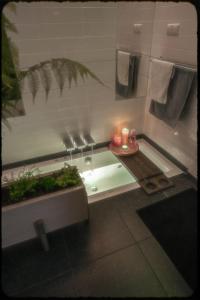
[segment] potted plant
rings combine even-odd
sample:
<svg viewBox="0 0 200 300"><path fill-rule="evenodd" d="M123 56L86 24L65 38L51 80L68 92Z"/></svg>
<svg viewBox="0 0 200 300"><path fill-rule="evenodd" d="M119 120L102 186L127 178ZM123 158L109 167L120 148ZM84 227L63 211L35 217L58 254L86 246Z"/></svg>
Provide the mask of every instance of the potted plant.
<svg viewBox="0 0 200 300"><path fill-rule="evenodd" d="M86 191L76 167L72 166L66 164L63 168L58 171L50 173L44 175L36 174L35 170L25 172L17 177L18 178L9 183L5 184L2 189L2 247L4 248L36 237L37 235L33 224L38 220L42 219L44 223L46 232L50 232L88 219L88 204Z"/></svg>

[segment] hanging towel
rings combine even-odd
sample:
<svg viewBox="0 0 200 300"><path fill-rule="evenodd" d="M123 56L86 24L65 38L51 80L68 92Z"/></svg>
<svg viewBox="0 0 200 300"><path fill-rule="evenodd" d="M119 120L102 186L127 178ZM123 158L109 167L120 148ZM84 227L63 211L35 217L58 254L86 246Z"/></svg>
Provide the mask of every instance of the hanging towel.
<svg viewBox="0 0 200 300"><path fill-rule="evenodd" d="M131 54L127 52L117 50L116 65L116 93L122 97L127 98L132 96L134 92L134 88L136 87L137 81L137 74L139 59L138 57Z"/></svg>
<svg viewBox="0 0 200 300"><path fill-rule="evenodd" d="M167 100L167 93L170 80L171 76L173 75L173 71L174 63L163 61L156 59L152 59L152 60L150 68L150 86L149 90L150 94L150 98L155 100L156 102L160 103L165 104Z"/></svg>
<svg viewBox="0 0 200 300"><path fill-rule="evenodd" d="M151 101L149 112L158 118L162 120L171 127L175 127L180 117L183 110L190 98L190 94L192 93L192 89L194 89L194 85L193 83L196 76L196 72L190 69L180 66L176 66L174 70L174 74L173 78L170 82L169 86L167 99L167 103L165 104L158 103L154 100Z"/></svg>
<svg viewBox="0 0 200 300"><path fill-rule="evenodd" d="M130 53L122 51L118 51L117 54L117 63L118 61L117 67L118 73L117 71L118 79L119 83L126 86L128 85L128 77L129 65Z"/></svg>

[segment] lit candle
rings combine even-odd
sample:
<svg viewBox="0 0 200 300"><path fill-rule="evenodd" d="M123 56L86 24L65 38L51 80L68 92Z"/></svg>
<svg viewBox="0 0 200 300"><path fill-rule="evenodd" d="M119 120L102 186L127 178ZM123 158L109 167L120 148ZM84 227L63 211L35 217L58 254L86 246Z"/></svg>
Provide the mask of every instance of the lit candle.
<svg viewBox="0 0 200 300"><path fill-rule="evenodd" d="M119 135L115 134L112 139L112 141L113 145L118 147L121 146L122 140L121 135Z"/></svg>
<svg viewBox="0 0 200 300"><path fill-rule="evenodd" d="M128 143L128 141L129 129L127 128L123 128L122 131L122 147L123 149L127 149L128 148L128 144L127 146Z"/></svg>

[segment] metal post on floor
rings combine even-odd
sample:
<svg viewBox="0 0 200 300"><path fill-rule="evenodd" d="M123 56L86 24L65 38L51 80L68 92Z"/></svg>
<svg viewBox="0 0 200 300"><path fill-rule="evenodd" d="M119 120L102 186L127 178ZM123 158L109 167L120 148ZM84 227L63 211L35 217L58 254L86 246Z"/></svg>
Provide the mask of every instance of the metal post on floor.
<svg viewBox="0 0 200 300"><path fill-rule="evenodd" d="M39 237L40 240L44 251L46 251L46 252L50 250L49 243L47 237L47 235L45 231L44 221L41 219L34 221L34 227L38 237Z"/></svg>

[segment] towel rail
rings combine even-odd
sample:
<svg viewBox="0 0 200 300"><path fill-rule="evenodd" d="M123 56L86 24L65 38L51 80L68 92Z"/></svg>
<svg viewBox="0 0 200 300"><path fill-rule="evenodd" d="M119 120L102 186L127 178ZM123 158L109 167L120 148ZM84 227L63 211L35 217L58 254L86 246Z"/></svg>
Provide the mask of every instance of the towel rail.
<svg viewBox="0 0 200 300"><path fill-rule="evenodd" d="M177 66L178 66L189 69L193 71L197 71L197 69L195 65L190 64L186 64L172 60L169 61L173 63ZM163 61L167 61L169 60L165 59L161 56L159 58L155 57L151 57L150 61L151 60L152 62L152 59L157 59Z"/></svg>

